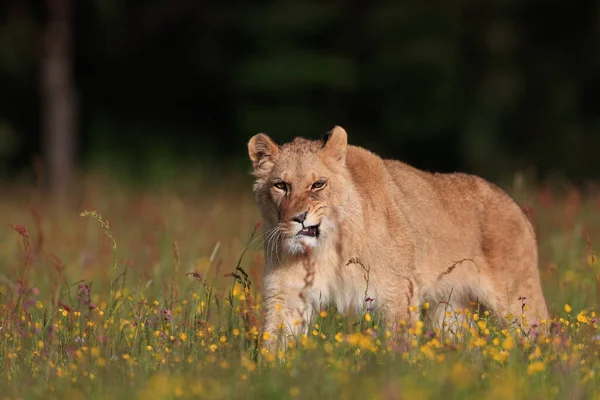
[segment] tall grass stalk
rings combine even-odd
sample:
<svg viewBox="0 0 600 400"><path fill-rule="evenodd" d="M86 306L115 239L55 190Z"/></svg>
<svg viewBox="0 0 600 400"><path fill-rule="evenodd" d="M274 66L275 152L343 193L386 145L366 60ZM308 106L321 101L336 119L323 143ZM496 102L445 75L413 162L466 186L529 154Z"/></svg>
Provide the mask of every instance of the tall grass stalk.
<svg viewBox="0 0 600 400"><path fill-rule="evenodd" d="M95 210L84 210L79 216L85 217L89 217L94 219L100 223L104 230L106 235L112 242L113 255L113 259L110 278L110 287L109 310L109 314L112 315L113 309L113 304L114 292L113 288L114 280L114 275L116 271L117 267L117 260L116 255L117 245L113 235L110 229L109 222L103 219L101 215Z"/></svg>

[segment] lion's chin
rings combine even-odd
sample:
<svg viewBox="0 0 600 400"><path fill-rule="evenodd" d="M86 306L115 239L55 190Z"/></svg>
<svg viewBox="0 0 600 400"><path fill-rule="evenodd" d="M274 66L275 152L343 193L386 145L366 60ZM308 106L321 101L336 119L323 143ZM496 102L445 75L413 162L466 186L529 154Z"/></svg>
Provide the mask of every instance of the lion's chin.
<svg viewBox="0 0 600 400"><path fill-rule="evenodd" d="M299 235L301 236L295 236L284 241L284 245L285 249L290 255L295 256L304 254L308 251L317 247L318 243L318 237Z"/></svg>

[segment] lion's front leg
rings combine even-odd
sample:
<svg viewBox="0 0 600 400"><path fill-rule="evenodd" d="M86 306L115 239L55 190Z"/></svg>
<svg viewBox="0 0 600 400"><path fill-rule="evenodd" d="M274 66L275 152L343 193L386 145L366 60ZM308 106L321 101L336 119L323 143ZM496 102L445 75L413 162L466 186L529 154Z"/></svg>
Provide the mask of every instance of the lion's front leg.
<svg viewBox="0 0 600 400"><path fill-rule="evenodd" d="M285 349L290 340L295 340L307 332L309 322L312 315L312 308L306 294L302 295L304 288L291 286L280 279L274 273L266 276L264 281L265 305L265 319L263 332L264 346L271 351L277 349Z"/></svg>
<svg viewBox="0 0 600 400"><path fill-rule="evenodd" d="M391 290L387 291L385 300L383 306L383 313L386 325L392 334L391 339L393 343L402 348L406 347L409 331L416 328L419 320L419 292L414 280L407 278L403 278L397 287L390 287Z"/></svg>

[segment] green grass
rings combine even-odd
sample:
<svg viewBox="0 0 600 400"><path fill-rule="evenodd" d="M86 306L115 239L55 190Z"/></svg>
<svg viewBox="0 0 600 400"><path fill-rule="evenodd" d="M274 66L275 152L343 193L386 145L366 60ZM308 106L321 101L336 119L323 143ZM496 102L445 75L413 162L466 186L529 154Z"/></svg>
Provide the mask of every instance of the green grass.
<svg viewBox="0 0 600 400"><path fill-rule="evenodd" d="M595 316L598 311L600 267L594 252L600 236L600 197L585 196L573 189L554 194L539 188L513 194L523 206L530 207L539 237L541 277L552 315L553 335L532 341L525 336L518 325L500 332L485 315L468 314L468 323L458 328L460 337L429 331L420 326L405 334L411 346L406 350L397 347L377 315L340 316L332 309L323 310L306 335L284 353L269 354L262 347L261 326L262 316L261 281L264 259L258 241L243 253L259 219L249 184L231 180L217 185L182 185L172 189L129 191L95 177L84 182L81 201L76 208L50 206L33 187L4 188L0 204L0 233L0 398L116 399L227 398L295 398L386 399L454 398L527 399L599 398L600 334ZM99 215L79 216L85 210L96 210Z"/></svg>

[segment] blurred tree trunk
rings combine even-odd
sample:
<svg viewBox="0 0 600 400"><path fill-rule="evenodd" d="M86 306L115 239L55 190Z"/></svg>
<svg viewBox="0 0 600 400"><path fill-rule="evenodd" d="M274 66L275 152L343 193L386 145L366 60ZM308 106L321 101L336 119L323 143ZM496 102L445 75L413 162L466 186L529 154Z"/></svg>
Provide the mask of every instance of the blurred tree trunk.
<svg viewBox="0 0 600 400"><path fill-rule="evenodd" d="M66 199L74 183L75 171L75 157L77 133L77 103L75 89L72 74L72 26L71 16L73 5L72 0L46 0L48 15L48 19L43 32L43 43L44 49L41 67L43 149L47 170L46 182L52 196L61 200Z"/></svg>

